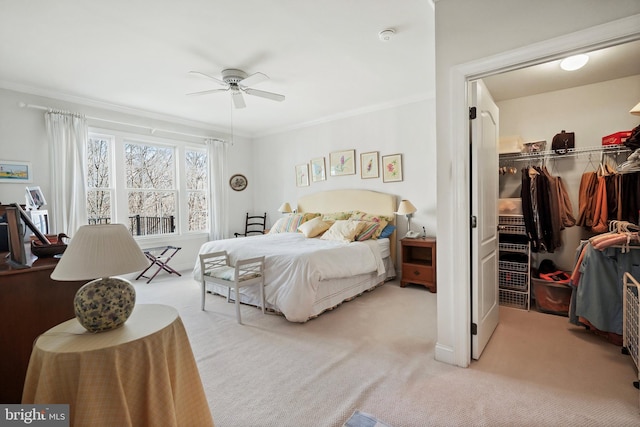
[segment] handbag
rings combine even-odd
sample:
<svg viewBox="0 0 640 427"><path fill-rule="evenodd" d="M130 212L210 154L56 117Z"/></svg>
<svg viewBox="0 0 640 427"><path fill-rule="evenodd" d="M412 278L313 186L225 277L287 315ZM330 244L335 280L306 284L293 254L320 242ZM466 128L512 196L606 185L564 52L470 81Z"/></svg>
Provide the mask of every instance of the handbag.
<svg viewBox="0 0 640 427"><path fill-rule="evenodd" d="M561 155L567 154L568 150L575 148L575 136L574 132L566 132L563 130L554 136L552 142L552 149L556 154Z"/></svg>

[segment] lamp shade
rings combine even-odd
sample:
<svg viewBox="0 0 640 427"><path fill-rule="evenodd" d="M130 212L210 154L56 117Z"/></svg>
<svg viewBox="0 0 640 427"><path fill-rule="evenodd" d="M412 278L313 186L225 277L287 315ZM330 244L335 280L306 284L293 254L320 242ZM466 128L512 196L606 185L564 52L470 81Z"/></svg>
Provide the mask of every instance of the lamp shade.
<svg viewBox="0 0 640 427"><path fill-rule="evenodd" d="M79 289L74 298L74 311L77 319L84 328L93 333L112 330L124 324L134 309L136 296L135 289L127 280L110 276L135 272L147 268L149 261L124 225L120 224L109 224L105 225L87 225L79 228L51 275L53 280L91 280Z"/></svg>
<svg viewBox="0 0 640 427"><path fill-rule="evenodd" d="M71 240L63 255L51 275L52 280L67 281L88 280L135 272L145 269L149 265L149 261L144 254L125 226L121 224L109 224L105 225L87 225L80 227Z"/></svg>
<svg viewBox="0 0 640 427"><path fill-rule="evenodd" d="M399 205L398 210L395 214L402 215L409 215L414 213L418 210L417 209L409 200L402 200Z"/></svg>
<svg viewBox="0 0 640 427"><path fill-rule="evenodd" d="M639 115L640 117L640 102L636 105L630 110L630 114L637 115Z"/></svg>
<svg viewBox="0 0 640 427"><path fill-rule="evenodd" d="M290 204L288 202L284 202L278 209L278 212L283 213L290 213L292 212Z"/></svg>

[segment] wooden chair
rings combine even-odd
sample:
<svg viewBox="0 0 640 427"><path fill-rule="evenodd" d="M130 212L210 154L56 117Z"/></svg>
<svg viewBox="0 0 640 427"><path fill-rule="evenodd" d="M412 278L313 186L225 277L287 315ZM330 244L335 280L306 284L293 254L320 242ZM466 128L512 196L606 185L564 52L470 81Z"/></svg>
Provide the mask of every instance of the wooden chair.
<svg viewBox="0 0 640 427"><path fill-rule="evenodd" d="M261 304L261 308L264 315L265 311L264 272L264 256L248 259L238 260L235 266L230 266L229 257L226 251L217 252L199 255L202 278L201 309L205 311L206 282L210 282L228 287L227 300L229 303L231 299L231 288L235 289L235 301L237 322L242 325L240 310L240 295L239 291L241 287L256 285L260 286Z"/></svg>
<svg viewBox="0 0 640 427"><path fill-rule="evenodd" d="M245 229L244 233L234 233L235 237L243 236L247 236L253 234L264 234L266 226L266 217L267 215L266 212L262 216L258 215L251 216L246 212Z"/></svg>

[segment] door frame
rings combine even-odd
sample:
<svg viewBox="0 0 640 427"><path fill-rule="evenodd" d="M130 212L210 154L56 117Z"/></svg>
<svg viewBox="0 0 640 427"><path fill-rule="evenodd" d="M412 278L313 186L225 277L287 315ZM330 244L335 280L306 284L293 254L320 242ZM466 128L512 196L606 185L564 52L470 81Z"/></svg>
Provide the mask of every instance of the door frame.
<svg viewBox="0 0 640 427"><path fill-rule="evenodd" d="M454 222L458 224L469 224L471 210L469 198L470 178L465 172L469 167L469 150L468 85L470 81L491 75L559 59L570 54L587 52L640 39L640 14L632 16L520 48L459 65L451 68L449 75L451 123L448 130L452 147L453 158L451 160L453 167L450 175L452 192L448 208ZM471 243L469 229L465 227L454 227L451 234L447 236L453 247L470 248L470 251L458 251L457 256L456 268L451 270L451 289L452 301L438 301L438 325L445 324L450 325L452 347L436 345L436 360L464 367L470 366L471 358L471 317L470 313L471 299L471 261L470 257Z"/></svg>

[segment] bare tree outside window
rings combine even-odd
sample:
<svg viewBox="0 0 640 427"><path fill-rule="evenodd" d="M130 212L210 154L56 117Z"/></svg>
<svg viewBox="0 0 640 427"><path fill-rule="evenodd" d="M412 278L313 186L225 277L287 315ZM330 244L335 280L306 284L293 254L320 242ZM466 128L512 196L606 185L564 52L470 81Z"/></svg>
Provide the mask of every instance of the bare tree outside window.
<svg viewBox="0 0 640 427"><path fill-rule="evenodd" d="M207 194L208 184L207 161L207 155L205 151L186 150L185 155L185 167L186 177L187 199L188 231L203 231L208 229L208 201Z"/></svg>
<svg viewBox="0 0 640 427"><path fill-rule="evenodd" d="M173 147L168 147L134 143L126 143L124 147L126 180L130 226L133 235L167 234L175 232L176 218L177 195L175 177L175 156Z"/></svg>
<svg viewBox="0 0 640 427"><path fill-rule="evenodd" d="M105 224L111 222L112 214L112 195L113 191L111 177L111 160L112 138L95 135L90 135L87 148L87 211L90 224Z"/></svg>
<svg viewBox="0 0 640 427"><path fill-rule="evenodd" d="M87 148L87 211L89 224L106 224L116 222L126 223L133 236L171 234L179 231L179 224L188 232L208 231L209 225L209 190L207 153L204 148L184 147L184 161L176 162L177 155L180 145L176 146L159 143L137 141L135 136L128 137L122 135L102 134L90 132ZM116 165L123 167L124 176L116 176ZM127 206L118 207L116 212L116 200L126 201ZM185 219L178 221L179 214L184 213ZM178 182L177 176L185 177L184 182ZM114 158L118 152L118 159Z"/></svg>

